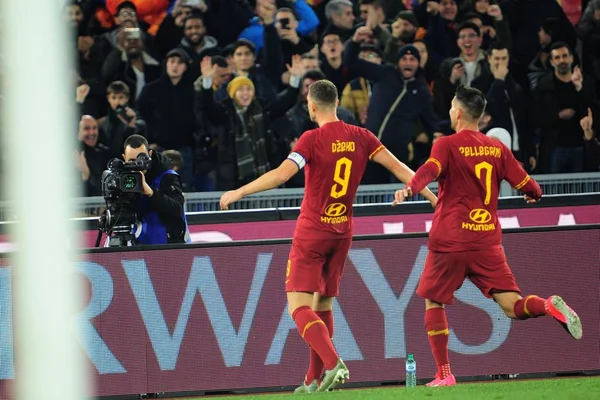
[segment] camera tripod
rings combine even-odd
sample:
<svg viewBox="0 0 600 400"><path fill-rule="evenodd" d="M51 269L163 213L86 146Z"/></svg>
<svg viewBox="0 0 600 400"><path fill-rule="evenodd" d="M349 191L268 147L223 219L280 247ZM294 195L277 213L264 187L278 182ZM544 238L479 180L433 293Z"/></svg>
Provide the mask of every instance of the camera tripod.
<svg viewBox="0 0 600 400"><path fill-rule="evenodd" d="M132 225L136 222L135 214L125 213L121 212L116 221L113 221L113 217L109 209L104 210L99 220L98 235L96 240L95 247L99 247L103 232L109 237L108 247L119 247L134 246L136 242L135 236L132 232ZM112 222L116 225L111 226Z"/></svg>

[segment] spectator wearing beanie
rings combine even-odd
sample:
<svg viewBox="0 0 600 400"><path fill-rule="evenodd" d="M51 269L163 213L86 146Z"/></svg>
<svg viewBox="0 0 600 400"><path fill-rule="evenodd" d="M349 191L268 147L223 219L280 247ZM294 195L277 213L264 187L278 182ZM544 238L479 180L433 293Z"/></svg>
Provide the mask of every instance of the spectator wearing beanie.
<svg viewBox="0 0 600 400"><path fill-rule="evenodd" d="M266 101L256 97L256 88L254 83L248 76L237 76L224 87L228 97L222 101L215 100L213 89L214 70L210 58L205 58L201 64L202 82L200 91L196 95L195 104L196 114L200 113L210 122L218 139L218 153L216 186L218 190L230 190L238 188L270 170L272 165L277 165L289 154L283 141L276 136L272 128L272 121L281 116L296 103L300 79L304 72L298 55L294 59L291 69L290 86L278 95L274 101Z"/></svg>

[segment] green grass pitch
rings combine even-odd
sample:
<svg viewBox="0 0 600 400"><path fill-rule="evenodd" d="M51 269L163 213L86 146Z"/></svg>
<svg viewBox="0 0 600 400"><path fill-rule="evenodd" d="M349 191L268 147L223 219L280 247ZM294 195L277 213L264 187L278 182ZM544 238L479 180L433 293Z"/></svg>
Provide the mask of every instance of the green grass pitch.
<svg viewBox="0 0 600 400"><path fill-rule="evenodd" d="M342 389L327 393L294 395L290 393L285 393L225 396L208 396L197 398L189 398L185 400L207 400L213 398L220 400L285 400L309 398L314 399L374 400L411 399L460 400L555 400L600 399L600 377L590 377L588 378L562 378L531 380L524 380L498 381L478 383L460 383L454 387L430 388L419 386L415 388L393 387L366 389Z"/></svg>

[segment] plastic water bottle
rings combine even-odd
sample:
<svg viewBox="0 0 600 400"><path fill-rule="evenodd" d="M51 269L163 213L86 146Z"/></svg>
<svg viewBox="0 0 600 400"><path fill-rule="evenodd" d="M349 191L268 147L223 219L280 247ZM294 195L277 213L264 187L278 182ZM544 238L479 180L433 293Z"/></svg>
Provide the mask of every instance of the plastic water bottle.
<svg viewBox="0 0 600 400"><path fill-rule="evenodd" d="M408 354L408 358L406 360L406 387L415 387L417 386L416 379L416 369L417 367L416 362L414 359L413 354Z"/></svg>

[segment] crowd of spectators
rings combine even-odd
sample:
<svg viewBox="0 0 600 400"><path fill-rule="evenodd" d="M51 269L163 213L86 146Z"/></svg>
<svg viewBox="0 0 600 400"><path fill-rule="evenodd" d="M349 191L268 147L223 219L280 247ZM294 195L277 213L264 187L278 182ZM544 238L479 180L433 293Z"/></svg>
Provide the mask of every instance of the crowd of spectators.
<svg viewBox="0 0 600 400"><path fill-rule="evenodd" d="M122 156L124 139L135 133L145 136L153 149L167 152L182 179L185 192L235 189L278 165L286 157L304 131L315 127L306 110L307 87L313 82L327 78L337 86L340 98L339 119L369 128L401 161L416 169L427 159L433 142L441 136L453 134L447 113L456 87L461 84L478 88L486 94L488 105L479 130L505 143L531 174L599 171L600 153L597 137L600 130L600 0L357 0L78 0L64 3L65 23L71 24L78 57L73 72L76 89L72 96L81 111L74 159L89 196L101 195L100 177L109 159ZM364 184L395 182L390 174L372 165L364 176ZM303 176L299 173L287 186L303 187Z"/></svg>

